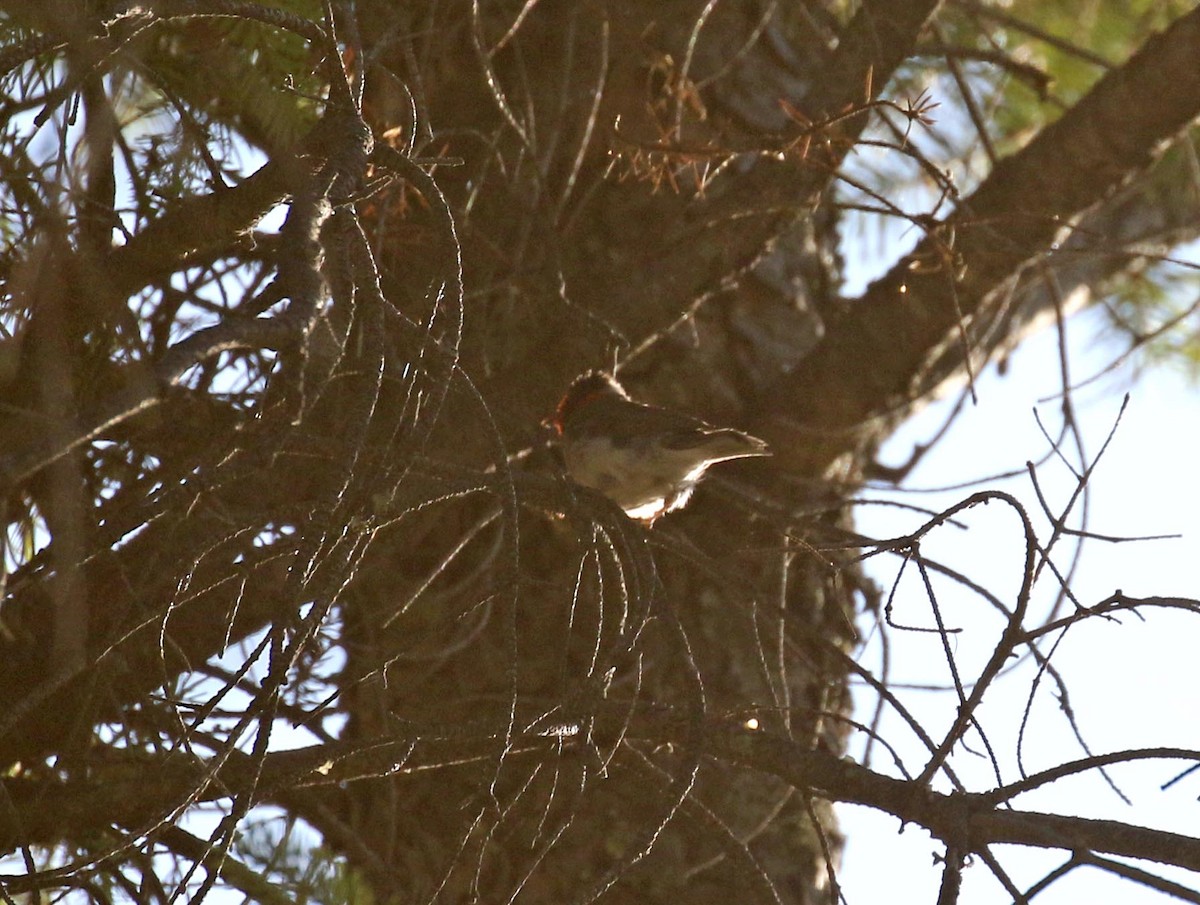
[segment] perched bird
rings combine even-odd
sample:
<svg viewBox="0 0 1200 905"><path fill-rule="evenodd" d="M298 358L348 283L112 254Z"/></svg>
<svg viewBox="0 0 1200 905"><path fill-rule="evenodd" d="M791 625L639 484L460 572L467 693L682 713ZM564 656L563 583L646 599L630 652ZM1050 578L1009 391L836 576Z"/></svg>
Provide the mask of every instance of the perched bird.
<svg viewBox="0 0 1200 905"><path fill-rule="evenodd" d="M633 518L651 523L659 516L683 507L706 470L715 463L733 459L770 455L765 442L734 429L717 428L685 414L633 401L615 379L605 373L587 372L576 379L560 401L550 422L557 435L567 471L576 482L604 493Z"/></svg>

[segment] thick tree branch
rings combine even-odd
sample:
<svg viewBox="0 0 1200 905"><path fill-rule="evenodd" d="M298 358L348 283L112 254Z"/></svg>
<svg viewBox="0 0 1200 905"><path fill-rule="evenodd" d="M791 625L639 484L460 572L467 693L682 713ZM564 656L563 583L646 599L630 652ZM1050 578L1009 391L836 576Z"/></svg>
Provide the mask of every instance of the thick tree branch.
<svg viewBox="0 0 1200 905"><path fill-rule="evenodd" d="M849 761L820 752L808 752L789 739L765 733L726 732L707 736L708 753L780 777L798 788L811 788L831 800L865 805L926 828L932 835L961 850L978 851L991 844L1010 843L1042 848L1083 849L1149 860L1200 871L1200 839L1114 821L1089 819L995 807L985 795L974 793L941 793L908 781L885 776ZM1178 756L1182 758L1197 754L1180 750Z"/></svg>
<svg viewBox="0 0 1200 905"><path fill-rule="evenodd" d="M364 742L341 742L267 754L260 765L238 750L214 773L206 762L180 756L167 759L116 751L110 768L93 762L88 780L60 783L12 778L4 780L12 809L0 813L0 850L11 851L14 845L56 842L65 826L78 834L111 822L142 833L198 790L201 800L216 801L257 789L266 800L294 800L308 789L328 788L385 775L398 777L497 759L504 750L506 759L558 757L561 735L530 735L508 738L501 728L494 733L396 733ZM697 737L694 724L684 717L644 712L627 726L628 703L607 703L585 745L623 738L629 744L697 746L705 756L773 775L795 788L831 801L861 804L920 826L956 850L970 853L1001 842L1050 849L1077 849L1143 859L1200 872L1200 839L1125 823L1011 809L981 793L942 793L911 781L893 778L779 735L710 723ZM10 892L19 892L27 878L0 877ZM1200 753L1180 749L1175 756L1188 759ZM1129 752L1128 760L1137 760L1140 752Z"/></svg>
<svg viewBox="0 0 1200 905"><path fill-rule="evenodd" d="M940 6L940 0L865 0L839 39L837 49L820 74L820 80L803 102L802 106L811 119L840 112L849 107L878 97L897 68L912 52L922 31ZM861 116L853 134L860 133L867 117Z"/></svg>
<svg viewBox="0 0 1200 905"><path fill-rule="evenodd" d="M545 340L530 344L535 348L557 347L560 355L538 355L531 365L513 369L497 389L501 411L523 413L522 422L536 421L548 403L544 388L564 386L583 363L603 365L615 337L600 335L600 323L610 327L625 351L647 343L688 318L705 301L731 286L760 259L787 226L810 211L869 119L863 111L817 133L812 159L774 160L772 154L730 169L703 193L674 196L665 192L648 197L643 183L628 187L610 186L591 205L590 220L621 222L621 229L604 236L606 254L596 256L592 243L573 236L564 244L566 292L573 304L565 308L557 298L529 327ZM791 102L812 122L843 112L848 105L865 105L879 96L937 8L940 0L907 0L903 3L869 2L860 8L825 66L815 70L821 79L804 98L774 98ZM738 140L766 146L793 138L799 127L790 135L743 134ZM638 60L637 49L619 48L612 52L614 60ZM580 324L580 309L603 315ZM551 366L562 370L548 379L544 369ZM646 98L637 94L634 101L640 110Z"/></svg>
<svg viewBox="0 0 1200 905"><path fill-rule="evenodd" d="M1052 253L1061 234L1077 215L1100 201L1151 163L1156 152L1200 113L1200 70L1195 65L1196 48L1200 46L1200 11L1193 11L1147 42L1124 66L1107 74L1085 98L1019 152L1000 162L989 178L954 213L832 325L817 350L765 397L752 429L774 441L784 466L805 474L820 473L841 453L855 449L863 439L862 429L875 417L890 424L924 388L919 385L930 361L952 339L958 326L978 314L994 292L1001 290L1038 256Z"/></svg>

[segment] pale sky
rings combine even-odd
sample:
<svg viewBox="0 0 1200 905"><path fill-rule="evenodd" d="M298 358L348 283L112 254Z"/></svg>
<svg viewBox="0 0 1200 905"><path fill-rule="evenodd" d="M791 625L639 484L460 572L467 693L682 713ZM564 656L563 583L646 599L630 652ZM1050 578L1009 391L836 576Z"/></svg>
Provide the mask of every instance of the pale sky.
<svg viewBox="0 0 1200 905"><path fill-rule="evenodd" d="M1200 390L1177 373L1161 367L1137 376L1127 367L1074 396L1088 456L1095 457L1111 428L1126 390L1132 395L1116 435L1091 480L1089 530L1111 536L1182 534L1182 538L1117 544L1088 540L1072 586L1083 606L1094 604L1118 589L1137 597L1160 595L1200 598L1200 493L1196 449L1200 436ZM1200 748L1200 658L1195 657L1200 615L1148 611L1145 623L1126 613L1119 624L1097 620L1073 629L1052 657L1066 681L1080 728L1093 753L1157 745ZM1058 392L1057 338L1052 330L1027 341L1001 379L992 368L978 380L979 405L968 410L905 483L914 489L942 486L1024 467L1025 461L1042 459L1048 447L1032 414L1035 407L1052 435L1061 422ZM849 841L840 877L847 903L935 903L941 875L932 858L944 848L924 831L863 808L839 808ZM1120 768L1113 775L1133 805L1124 804L1097 775L1087 775L1015 800L1016 808L1116 819L1193 835L1200 832L1200 771L1164 792L1158 787L1183 769L1181 762L1158 761L1140 768ZM1023 544L1019 521L1009 510L995 504L971 510L966 529L941 528L922 550L960 569L1011 604L1019 576ZM986 603L946 583L936 587L946 620L962 629L951 645L965 681L975 674L992 649L1001 624ZM981 715L1008 782L1020 778L1015 759L1016 739L1035 669L1026 661L996 686ZM1028 772L1085 756L1063 720L1052 686L1044 683L1034 700L1023 750ZM1088 867L1060 881L1034 899L1040 905L1119 901L1125 905L1177 901ZM949 674L938 636L890 629L892 682L945 685ZM1067 325L1073 375L1079 381L1101 370L1117 352L1098 336L1098 311L1080 315ZM1004 846L994 851L1023 890L1067 857ZM905 461L914 444L929 439L945 415L940 405L919 414L894 437L882 456L889 465ZM908 533L925 520L918 514L875 506L859 509L860 530L879 538ZM954 694L909 690L901 696L929 727L944 732L954 717ZM932 626L932 612L913 569L896 600L895 623ZM961 901L979 905L1011 901L979 861L965 872ZM1052 509L1065 504L1076 484L1065 466L1051 460L1038 469L1039 481ZM982 486L1010 492L1024 502L1043 541L1049 532L1027 475ZM989 761L960 749L952 764L977 792L995 785ZM981 487L936 494L867 492L866 497L897 499L938 511ZM884 723L884 735L904 751L909 769L917 773L924 762L908 731L893 719ZM1040 582L1043 593L1031 610L1030 623L1044 613L1054 587L1048 574ZM899 564L896 558L876 560L873 576L890 584ZM1142 864L1191 888L1200 887L1200 877ZM862 663L879 668L878 636L861 655ZM1056 548L1055 563L1066 569L1072 549L1065 543ZM890 773L887 757L877 748L872 767ZM860 708L874 702L859 695Z"/></svg>

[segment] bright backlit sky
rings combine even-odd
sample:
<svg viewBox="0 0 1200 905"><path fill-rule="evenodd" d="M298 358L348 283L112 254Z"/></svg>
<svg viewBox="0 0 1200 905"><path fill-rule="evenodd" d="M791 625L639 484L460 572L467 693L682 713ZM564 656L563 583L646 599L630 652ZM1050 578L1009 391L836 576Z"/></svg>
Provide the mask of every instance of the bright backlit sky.
<svg viewBox="0 0 1200 905"><path fill-rule="evenodd" d="M1109 536L1180 534L1182 538L1122 543L1087 540L1072 587L1082 605L1092 605L1119 589L1135 597L1157 595L1199 598L1200 483L1196 449L1200 441L1200 391L1178 373L1160 367L1137 376L1127 367L1074 395L1089 461L1101 448L1128 390L1132 396L1116 434L1090 482L1089 530ZM1200 748L1200 659L1195 656L1200 616L1159 610L1148 612L1144 623L1128 613L1117 623L1095 620L1070 631L1051 661L1062 670L1082 735L1093 753L1159 745ZM1006 377L989 370L977 382L979 397L904 484L912 488L943 486L1016 469L1044 457L1048 446L1032 414L1035 406L1051 435L1061 422L1059 386L1058 339L1052 329L1028 341L1013 359ZM933 903L941 876L932 856L944 849L924 831L862 808L846 806L838 810L849 840L839 878L849 905L883 902ZM1115 819L1192 835L1200 833L1200 772L1163 791L1159 788L1186 766L1179 761L1157 761L1147 766L1120 768L1112 775L1133 804L1125 804L1095 773L1016 799L1015 808ZM955 566L1012 604L1019 579L1023 544L1018 518L994 504L972 510L963 529L941 528L921 551ZM946 619L961 629L952 648L965 680L976 673L995 643L1001 624L986 603L945 583L937 588ZM1017 735L1036 670L1026 661L1001 680L981 715L1008 782L1020 778L1015 756ZM1023 749L1027 771L1086 756L1065 724L1053 689L1044 683L1035 696ZM1058 882L1034 900L1040 905L1084 902L1161 903L1174 899L1087 867ZM945 685L949 674L938 636L890 629L892 682ZM983 487L1008 491L1023 500L1043 541L1050 525L1037 503L1027 474L941 494L872 492L866 495L940 510ZM1081 381L1102 369L1118 352L1102 336L1095 312L1078 316L1067 325L1073 379ZM930 439L946 414L941 403L918 415L891 440L882 457L888 465L905 462L914 444ZM994 852L1022 890L1067 858L1003 846ZM920 514L871 505L859 511L859 525L869 535L884 537L908 533L925 520ZM909 690L901 696L927 726L943 734L954 718L954 694ZM931 608L913 573L896 598L895 623L932 626ZM965 872L961 901L981 905L1011 901L979 861ZM1076 482L1060 462L1042 464L1037 474L1050 506L1057 509L1069 499ZM951 763L975 791L996 785L988 760L960 749ZM883 722L883 735L899 746L914 774L925 763L910 734L894 719ZM887 585L894 578L899 560L876 560L873 575ZM1048 574L1029 623L1045 614L1054 587ZM879 674L879 637L870 638L861 660ZM1142 864L1194 890L1200 877ZM1056 547L1055 562L1064 570L1070 563L1071 546ZM858 695L859 719L869 719L873 698ZM894 773L884 753L876 748L872 767Z"/></svg>

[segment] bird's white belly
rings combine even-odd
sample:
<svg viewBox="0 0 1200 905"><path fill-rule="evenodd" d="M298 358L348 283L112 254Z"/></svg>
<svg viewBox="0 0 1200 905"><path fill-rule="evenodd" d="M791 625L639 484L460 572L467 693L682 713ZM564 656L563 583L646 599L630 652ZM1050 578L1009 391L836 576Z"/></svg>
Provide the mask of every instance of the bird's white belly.
<svg viewBox="0 0 1200 905"><path fill-rule="evenodd" d="M632 518L649 519L685 504L703 467L703 463L697 463L695 452L686 453L657 451L652 455L636 446L615 445L606 438L593 438L586 441L573 443L564 452L565 463L573 480L606 495ZM654 462L655 457L664 458L664 462Z"/></svg>

